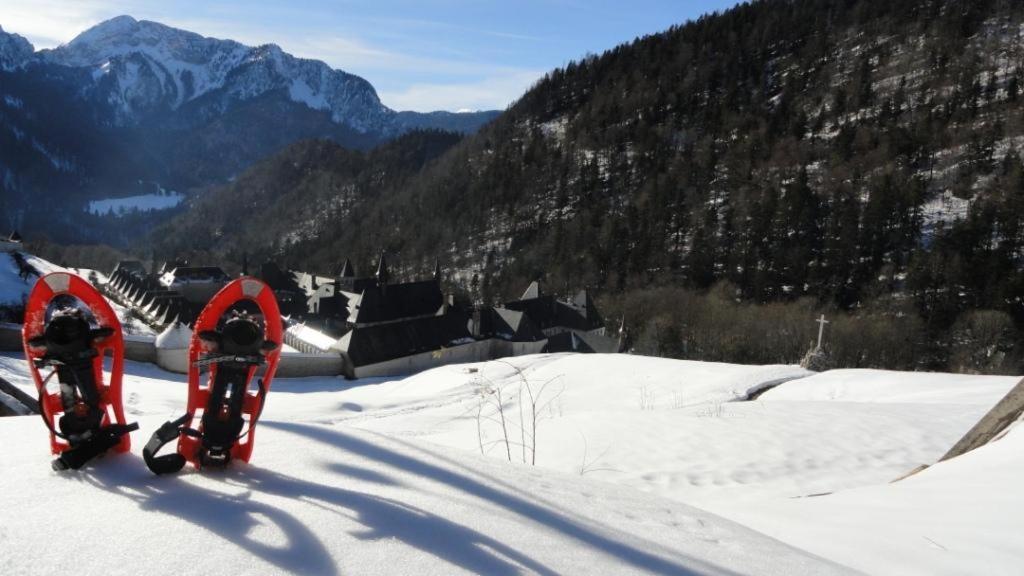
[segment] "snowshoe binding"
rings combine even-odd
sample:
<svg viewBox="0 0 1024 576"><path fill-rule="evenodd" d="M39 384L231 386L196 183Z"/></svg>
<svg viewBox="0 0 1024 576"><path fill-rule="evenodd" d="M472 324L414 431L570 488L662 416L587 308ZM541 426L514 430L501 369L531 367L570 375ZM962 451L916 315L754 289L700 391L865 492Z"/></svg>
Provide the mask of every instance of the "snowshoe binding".
<svg viewBox="0 0 1024 576"><path fill-rule="evenodd" d="M121 325L115 313L103 296L87 281L72 273L56 272L41 277L32 289L27 303L22 335L25 353L37 390L41 415L50 433L51 451L60 456L51 463L55 470L78 469L94 458L110 450L120 453L130 450L129 433L139 428L136 423L126 424L121 397L123 365L123 338ZM103 363L108 354L111 359L110 381L104 381ZM47 389L55 375L57 385Z"/></svg>
<svg viewBox="0 0 1024 576"><path fill-rule="evenodd" d="M181 418L165 423L152 437L143 452L147 465L156 475L177 472L189 461L198 468L228 465L233 458L249 462L253 447L255 427L264 406L277 365L282 344L283 329L278 306L272 290L258 279L245 277L231 282L213 297L196 320L189 351L189 381L187 411ZM176 453L162 456L155 455L166 444L178 440Z"/></svg>

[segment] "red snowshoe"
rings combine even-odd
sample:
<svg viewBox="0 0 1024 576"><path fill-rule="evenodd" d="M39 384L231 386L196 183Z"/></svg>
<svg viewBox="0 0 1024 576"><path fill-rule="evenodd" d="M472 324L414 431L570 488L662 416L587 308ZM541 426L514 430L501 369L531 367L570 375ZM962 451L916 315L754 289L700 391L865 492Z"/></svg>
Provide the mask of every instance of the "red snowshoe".
<svg viewBox="0 0 1024 576"><path fill-rule="evenodd" d="M277 365L282 344L283 330L278 306L273 291L260 280L247 277L232 281L212 298L196 320L189 350L189 387L186 414L177 420L165 423L153 436L143 451L148 467L156 474L178 472L187 461L199 468L206 466L225 466L233 459L249 460L253 449L254 431L266 399ZM161 456L155 456L162 446L177 439L177 453ZM198 427L192 428L193 421L198 421Z"/></svg>
<svg viewBox="0 0 1024 576"><path fill-rule="evenodd" d="M129 432L138 429L138 424L126 424L121 397L123 362L123 339L121 325L115 313L103 296L87 281L72 273L54 272L41 277L32 289L27 303L23 328L23 345L33 379L37 388L41 415L50 433L51 451L59 456L52 464L54 470L77 469L93 458L110 450L120 453L130 450ZM104 382L103 363L108 354L111 359L110 382ZM58 384L47 389L56 374ZM42 370L50 370L44 377Z"/></svg>

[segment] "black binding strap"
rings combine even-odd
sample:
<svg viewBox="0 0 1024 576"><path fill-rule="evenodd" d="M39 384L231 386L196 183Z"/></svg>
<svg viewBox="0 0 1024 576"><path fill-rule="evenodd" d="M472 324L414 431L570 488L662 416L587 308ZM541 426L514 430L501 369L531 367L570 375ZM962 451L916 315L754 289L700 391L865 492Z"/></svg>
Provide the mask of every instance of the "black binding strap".
<svg viewBox="0 0 1024 576"><path fill-rule="evenodd" d="M153 435L143 450L144 460L151 471L158 475L178 472L183 468L186 462L185 457L177 452L161 456L156 456L157 452L166 444L178 439L183 432L192 435L193 431L182 426L191 420L193 414L187 413L177 420L165 422Z"/></svg>
<svg viewBox="0 0 1024 576"><path fill-rule="evenodd" d="M53 435L66 441L70 445L50 465L55 471L76 470L84 466L87 462L119 444L121 437L139 428L138 423L99 425L105 414L105 409L100 406L99 391L92 377L92 359L98 354L91 348L76 354L66 354L64 360L48 355L36 360L36 368L49 367L55 368L44 380L38 391L40 407L44 405L46 393L45 388L47 382L56 374L60 383L60 394L64 415L59 419L59 432L41 408L40 414L46 426ZM72 416L74 407L79 401L85 403L89 410L88 419Z"/></svg>
<svg viewBox="0 0 1024 576"><path fill-rule="evenodd" d="M200 446L195 456L201 466L225 466L231 461L231 449L247 432L241 431L245 427L244 410L250 379L250 369L266 363L265 353L276 348L278 344L262 339L263 329L250 315L236 313L218 330L199 331L197 335L212 351L193 361L193 366L199 368L218 365L210 383L209 394L199 426L202 432L184 427L194 416L191 412L174 421L167 422L154 433L143 452L148 467L157 475L178 472L188 459L180 453L156 456L157 452L165 445L180 438L183 433L200 440ZM258 381L258 405L249 422L250 431L262 412L268 388L262 377Z"/></svg>
<svg viewBox="0 0 1024 576"><path fill-rule="evenodd" d="M202 439L204 434L191 428L185 428L184 424L190 421L193 415L188 413L176 420L166 422L153 434L143 451L144 460L151 471L158 475L180 472L186 462L185 457L178 453L156 456L157 452L165 445L176 440L183 434ZM264 379L260 378L258 382L258 409L249 422L249 429L253 427L261 415L265 402L267 391ZM247 434L248 430L244 430L232 441L232 445Z"/></svg>
<svg viewBox="0 0 1024 576"><path fill-rule="evenodd" d="M77 470L90 460L116 446L120 441L121 437L139 428L137 422L125 425L115 424L103 427L91 432L82 440L63 452L60 456L51 463L52 468L57 471L72 469Z"/></svg>

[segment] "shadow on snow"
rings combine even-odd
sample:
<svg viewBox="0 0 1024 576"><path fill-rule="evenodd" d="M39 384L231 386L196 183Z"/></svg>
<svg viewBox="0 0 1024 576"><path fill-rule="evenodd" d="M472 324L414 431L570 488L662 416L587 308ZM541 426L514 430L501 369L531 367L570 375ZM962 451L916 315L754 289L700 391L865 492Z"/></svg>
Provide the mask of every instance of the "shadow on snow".
<svg viewBox="0 0 1024 576"><path fill-rule="evenodd" d="M519 574L523 569L550 576L555 571L490 536L395 499L308 481L265 469L242 465L218 473L204 474L204 479L222 479L226 484L247 489L244 493L233 495L196 486L184 476L153 477L138 458L125 458L123 466L102 466L89 469L84 479L108 491L133 500L141 509L171 515L207 529L223 539L285 571L309 574L339 575L339 568L327 547L301 520L287 511L250 498L253 492L300 500L364 525L366 530L352 534L358 539L371 540L392 538L473 573L501 576ZM322 426L264 420L262 425L303 436L422 478L439 482L494 504L636 568L659 574L685 575L713 571L722 569L691 558L683 565L624 542L539 503L492 486L461 473ZM384 474L341 463L327 463L326 470L387 486L395 486L399 483ZM267 520L279 529L287 541L281 546L269 545L247 535Z"/></svg>
<svg viewBox="0 0 1024 576"><path fill-rule="evenodd" d="M568 518L564 515L527 499L498 489L454 471L383 447L330 428L305 424L274 421L265 421L262 425L294 433L393 467L414 475L442 483L497 505L602 552L637 568L660 574L682 575L703 573L709 570L720 572L723 570L694 559L687 559L695 566L685 566L609 537ZM478 573L500 574L495 570L469 568ZM551 573L533 566L525 565L541 573ZM439 542L442 547L451 543ZM423 529L433 529L424 524Z"/></svg>
<svg viewBox="0 0 1024 576"><path fill-rule="evenodd" d="M207 529L227 541L266 561L290 572L331 575L339 574L325 546L312 531L294 516L281 509L250 499L251 493L230 495L197 487L179 476L154 477L137 457L134 466L102 466L89 469L86 479L104 489L135 501L141 509L175 516ZM281 530L287 541L283 547L271 546L247 536L250 531L264 523L265 518Z"/></svg>
<svg viewBox="0 0 1024 576"><path fill-rule="evenodd" d="M366 530L352 535L362 540L395 539L474 573L501 576L520 574L524 568L538 574L555 575L554 571L497 540L444 518L395 500L308 481L260 468L241 465L218 474L227 484L248 488L246 493L235 496L194 486L182 477L154 477L142 466L98 467L89 471L87 480L109 491L132 499L144 510L169 514L203 527L244 550L284 570L295 573L337 575L339 570L324 543L298 519L284 510L250 499L252 491L295 499L336 512L365 526ZM270 521L285 535L287 542L282 548L268 545L246 536L250 530L262 524L262 519ZM383 475L367 474L352 466L329 464L327 469L345 474L355 471L360 478L388 485L396 483ZM206 478L217 479L218 473L211 473Z"/></svg>

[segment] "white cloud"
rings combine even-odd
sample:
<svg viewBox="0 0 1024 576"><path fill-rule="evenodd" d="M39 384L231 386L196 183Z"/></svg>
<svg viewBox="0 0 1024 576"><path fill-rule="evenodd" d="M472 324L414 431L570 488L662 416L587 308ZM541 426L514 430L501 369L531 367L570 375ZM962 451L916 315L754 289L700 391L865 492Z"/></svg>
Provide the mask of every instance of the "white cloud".
<svg viewBox="0 0 1024 576"><path fill-rule="evenodd" d="M380 92L381 100L388 106L397 110L429 111L466 109L475 110L504 109L523 94L531 85L543 76L543 71L520 70L516 72L500 75L488 76L478 80L462 83L430 83L414 84L405 89Z"/></svg>
<svg viewBox="0 0 1024 576"><path fill-rule="evenodd" d="M405 53L380 47L358 38L333 35L293 35L232 25L231 31L222 30L223 24L216 22L190 21L174 21L167 24L219 37L228 37L250 45L272 42L279 45L287 52L299 57L324 61L331 66L363 77L376 87L383 103L393 109L423 111L467 109L476 110L503 109L527 90L545 72L459 59L442 58ZM410 77L447 77L448 81L423 82L417 83L406 80ZM397 84L404 85L400 88L384 89L382 85L393 86Z"/></svg>
<svg viewBox="0 0 1024 576"><path fill-rule="evenodd" d="M77 0L73 2L58 0L33 0L20 2L5 2L0 5L0 23L5 31L17 33L29 39L37 49L50 48L69 41L81 32L103 20L119 15L128 13L139 4L118 0Z"/></svg>

